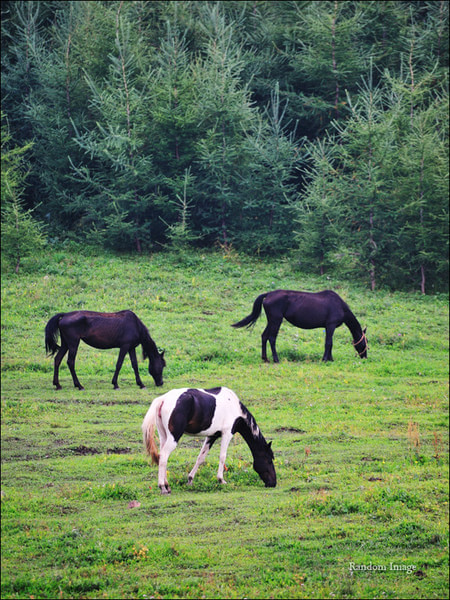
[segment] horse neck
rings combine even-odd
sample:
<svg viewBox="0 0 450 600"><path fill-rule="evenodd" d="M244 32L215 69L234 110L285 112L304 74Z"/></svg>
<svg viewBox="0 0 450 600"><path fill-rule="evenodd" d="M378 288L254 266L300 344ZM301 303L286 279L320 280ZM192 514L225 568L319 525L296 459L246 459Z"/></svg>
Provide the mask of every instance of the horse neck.
<svg viewBox="0 0 450 600"><path fill-rule="evenodd" d="M351 310L347 308L345 317L344 322L350 331L352 335L354 340L359 340L362 335L362 328L359 322L355 316L351 311Z"/></svg>
<svg viewBox="0 0 450 600"><path fill-rule="evenodd" d="M235 431L241 434L252 452L253 458L263 443L265 441L251 413L241 404L243 415L240 419L238 419L235 425Z"/></svg>
<svg viewBox="0 0 450 600"><path fill-rule="evenodd" d="M156 356L158 353L157 347L150 335L147 328L142 324L140 336L140 340L143 348L147 356L151 358Z"/></svg>

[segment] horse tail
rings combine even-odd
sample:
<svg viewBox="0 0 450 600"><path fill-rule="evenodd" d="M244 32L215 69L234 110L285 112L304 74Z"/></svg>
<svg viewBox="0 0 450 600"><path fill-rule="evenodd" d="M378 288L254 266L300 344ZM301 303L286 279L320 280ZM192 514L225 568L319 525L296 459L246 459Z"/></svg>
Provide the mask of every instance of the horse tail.
<svg viewBox="0 0 450 600"><path fill-rule="evenodd" d="M57 343L59 328L59 322L61 318L66 314L64 313L58 313L51 318L48 322L45 328L45 345L47 354L53 355L61 348Z"/></svg>
<svg viewBox="0 0 450 600"><path fill-rule="evenodd" d="M157 414L160 406L162 402L161 397L154 399L146 415L142 424L143 440L144 446L147 454L150 455L154 464L159 464L159 454L155 439L155 430Z"/></svg>
<svg viewBox="0 0 450 600"><path fill-rule="evenodd" d="M246 317L240 321L236 323L232 324L232 327L240 328L245 326L249 327L253 326L259 317L261 313L263 300L266 297L268 293L264 293L259 295L254 302L253 307L251 314Z"/></svg>

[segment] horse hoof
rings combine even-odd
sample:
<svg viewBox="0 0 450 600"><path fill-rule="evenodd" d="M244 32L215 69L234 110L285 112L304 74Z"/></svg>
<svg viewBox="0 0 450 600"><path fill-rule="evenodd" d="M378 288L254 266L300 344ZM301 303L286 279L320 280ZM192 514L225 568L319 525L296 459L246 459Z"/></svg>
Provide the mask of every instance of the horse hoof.
<svg viewBox="0 0 450 600"><path fill-rule="evenodd" d="M188 477L187 485L191 486L193 483L193 479L192 477Z"/></svg>
<svg viewBox="0 0 450 600"><path fill-rule="evenodd" d="M55 389L57 390L61 390L62 388L62 386L61 385L57 385Z"/></svg>
<svg viewBox="0 0 450 600"><path fill-rule="evenodd" d="M141 390L142 389L146 389L146 386L142 384L142 385L139 386Z"/></svg>

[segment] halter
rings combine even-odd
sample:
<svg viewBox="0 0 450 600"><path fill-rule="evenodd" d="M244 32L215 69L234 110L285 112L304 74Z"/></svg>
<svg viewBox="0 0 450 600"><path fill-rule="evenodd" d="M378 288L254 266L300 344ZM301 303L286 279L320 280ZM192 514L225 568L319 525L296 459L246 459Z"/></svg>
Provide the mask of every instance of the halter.
<svg viewBox="0 0 450 600"><path fill-rule="evenodd" d="M362 336L357 342L352 342L354 346L356 351L360 357L361 357L364 352L368 349L367 339L365 334L363 331ZM356 348L356 347L363 339L365 342L365 346L361 352L359 352Z"/></svg>

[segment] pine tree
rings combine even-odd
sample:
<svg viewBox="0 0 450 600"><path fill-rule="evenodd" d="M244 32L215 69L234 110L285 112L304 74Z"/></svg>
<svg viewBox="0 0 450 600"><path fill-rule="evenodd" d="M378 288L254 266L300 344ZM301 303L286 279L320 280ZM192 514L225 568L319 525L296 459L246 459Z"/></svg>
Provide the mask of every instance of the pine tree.
<svg viewBox="0 0 450 600"><path fill-rule="evenodd" d="M131 23L122 13L132 9L121 2L116 5L114 25L115 31L115 51L109 55L110 66L108 79L98 82L86 72L86 80L91 95L90 108L96 117L96 124L86 129L76 128L75 141L89 159L76 164L71 161L75 179L85 184L85 191L78 194L77 202L84 212L83 220L91 229L93 237L99 242L114 248L129 249L133 247L141 253L144 245L150 243L152 221L150 217L158 176L154 170L151 156L146 150L145 132L147 127L145 106L150 100L150 89L149 82L153 72L150 64L142 65L146 58L142 42L132 31ZM145 74L145 65L150 69Z"/></svg>
<svg viewBox="0 0 450 600"><path fill-rule="evenodd" d="M32 211L24 207L22 196L25 185L26 173L24 166L24 155L31 149L31 142L22 147L15 147L11 145L11 137L7 125L3 123L4 116L2 112L2 124L1 133L2 137L1 176L1 223L2 245L2 257L14 264L15 272L18 273L23 258L41 249L45 243L45 239L43 225L33 217Z"/></svg>
<svg viewBox="0 0 450 600"><path fill-rule="evenodd" d="M233 42L233 30L232 23L227 24L218 4L212 7L205 5L205 32L207 36L203 59L198 61L194 67L196 90L197 122L204 133L196 146L200 168L196 177L202 181L202 190L196 203L196 220L200 223L201 233L213 241L218 241L226 246L232 243L233 222L240 211L242 200L240 185L242 174L249 160L245 143L245 134L252 126L253 115L246 87L242 85L240 77L243 67L243 57L241 48Z"/></svg>

